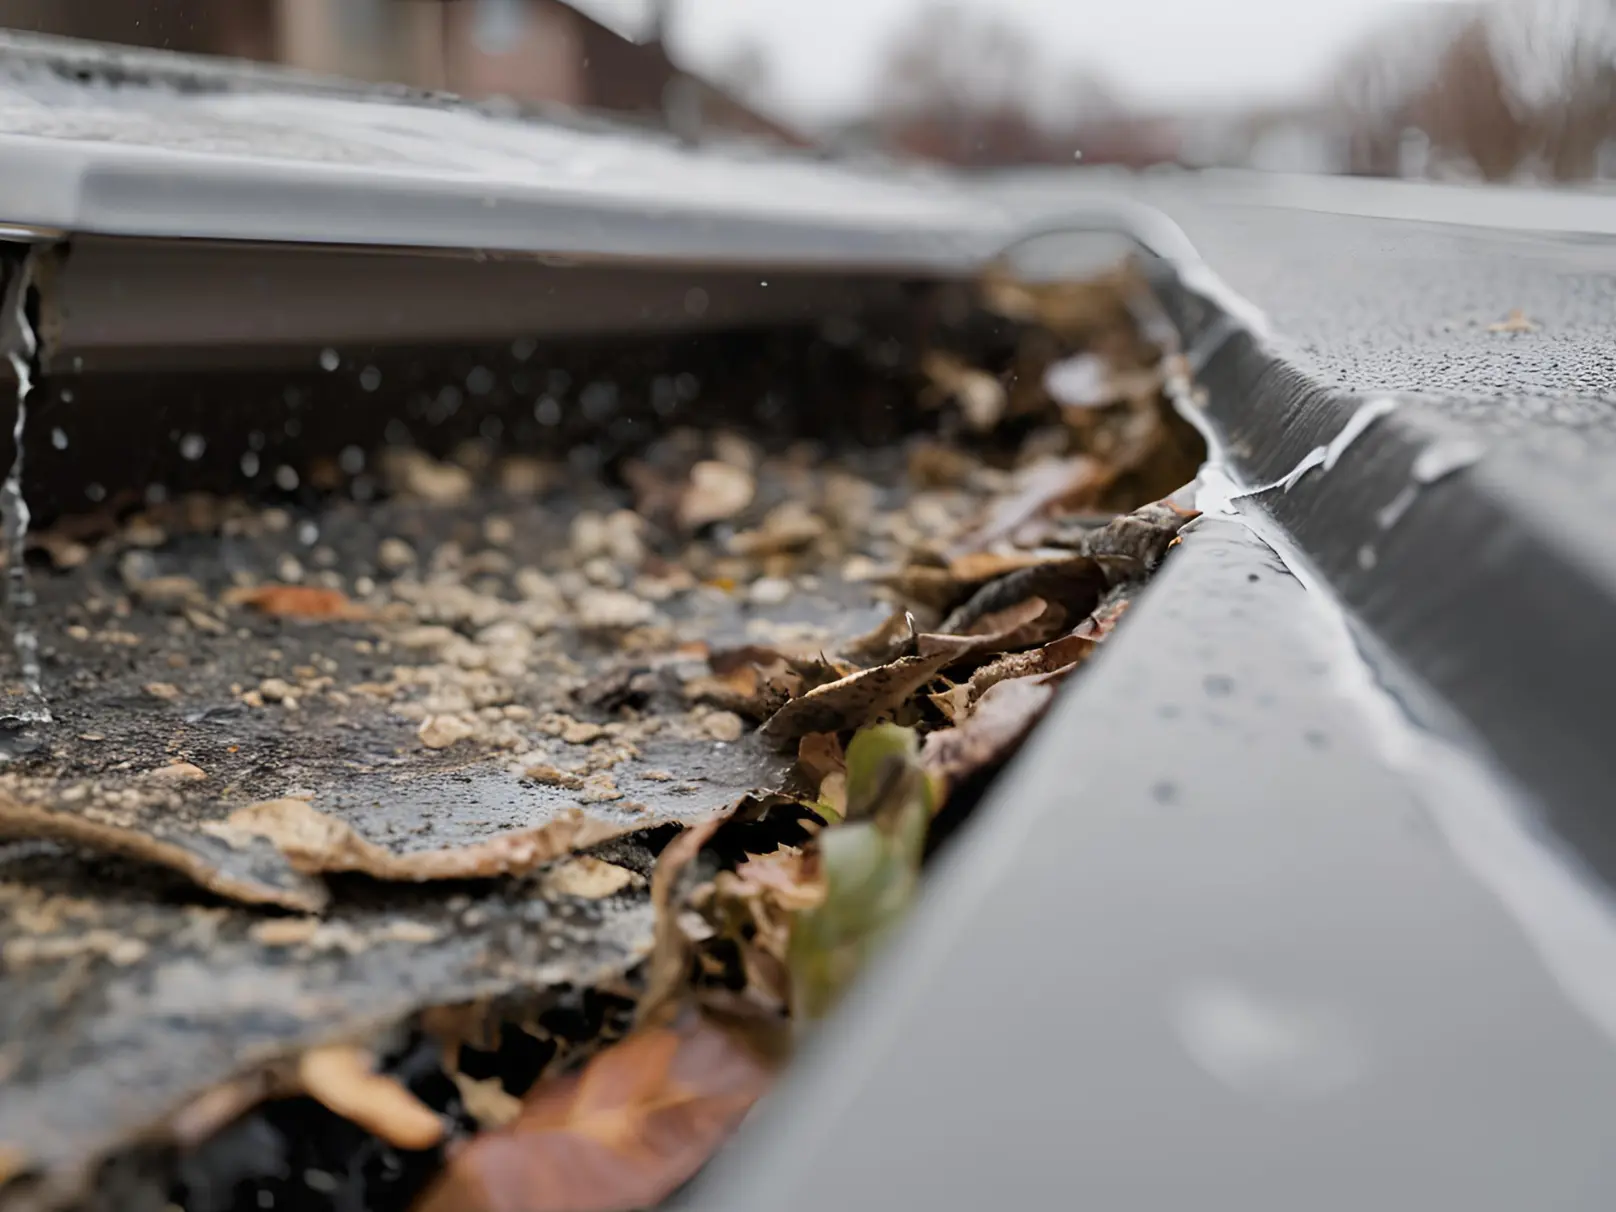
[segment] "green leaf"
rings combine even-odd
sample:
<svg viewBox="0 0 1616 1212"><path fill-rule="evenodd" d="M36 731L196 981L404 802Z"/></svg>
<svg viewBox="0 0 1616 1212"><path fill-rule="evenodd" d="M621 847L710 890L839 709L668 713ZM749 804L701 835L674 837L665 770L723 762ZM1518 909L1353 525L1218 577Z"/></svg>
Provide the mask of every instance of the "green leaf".
<svg viewBox="0 0 1616 1212"><path fill-rule="evenodd" d="M932 781L920 764L918 743L913 730L882 724L860 732L847 748L848 822L826 829L819 837L820 861L827 889L822 904L795 917L787 959L792 978L794 1014L802 1022L828 1013L871 955L903 917L918 891L920 863L934 802Z"/></svg>

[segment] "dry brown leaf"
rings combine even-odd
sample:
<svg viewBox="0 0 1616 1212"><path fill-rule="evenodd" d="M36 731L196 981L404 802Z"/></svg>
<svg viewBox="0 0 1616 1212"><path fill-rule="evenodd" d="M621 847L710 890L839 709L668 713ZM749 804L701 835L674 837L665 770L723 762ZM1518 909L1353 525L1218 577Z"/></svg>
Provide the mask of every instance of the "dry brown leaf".
<svg viewBox="0 0 1616 1212"><path fill-rule="evenodd" d="M395 1079L375 1072L371 1054L355 1046L337 1045L313 1049L303 1054L298 1063L298 1080L306 1093L329 1110L377 1136L397 1148L417 1152L436 1146L443 1138L444 1126L440 1117Z"/></svg>
<svg viewBox="0 0 1616 1212"><path fill-rule="evenodd" d="M1062 608L1072 616L1088 615L1110 584L1101 563L1083 554L1046 562L1010 573L986 584L945 619L939 630L943 634L965 635L984 618L1035 597Z"/></svg>
<svg viewBox="0 0 1616 1212"><path fill-rule="evenodd" d="M289 798L256 803L237 810L213 830L222 837L232 834L263 837L276 845L294 869L306 874L359 873L384 881L411 882L489 878L525 874L553 860L629 832L627 827L611 825L570 809L537 829L506 833L472 845L397 855L360 836L350 825L321 812L304 800Z"/></svg>
<svg viewBox="0 0 1616 1212"><path fill-rule="evenodd" d="M506 1129L482 1134L453 1158L444 1176L426 1193L416 1212L624 1212L656 1205L693 1176L733 1131L772 1081L772 1069L723 1030L698 1018L678 1026L639 1032L596 1056L580 1072L542 1083L526 1097L520 1117Z"/></svg>
<svg viewBox="0 0 1616 1212"><path fill-rule="evenodd" d="M1006 680L988 689L961 723L930 734L924 742L921 760L927 771L950 784L1004 760L1040 720L1055 696L1057 675Z"/></svg>
<svg viewBox="0 0 1616 1212"><path fill-rule="evenodd" d="M1074 633L1032 651L1008 654L976 670L968 681L931 697L931 701L952 722L959 723L988 690L1003 681L1050 674L1082 662L1095 650L1098 636Z"/></svg>
<svg viewBox="0 0 1616 1212"><path fill-rule="evenodd" d="M775 661L766 666L738 665L721 672L693 679L685 684L684 695L693 702L702 702L757 720L765 719L803 688L802 679L790 671L783 661Z"/></svg>
<svg viewBox="0 0 1616 1212"><path fill-rule="evenodd" d="M1055 512L1069 512L1093 506L1115 477L1111 465L1086 455L1080 454L1030 469L1019 491L996 502L980 526L950 547L950 568L958 572L963 555L981 551L1013 535L1029 522Z"/></svg>
<svg viewBox="0 0 1616 1212"><path fill-rule="evenodd" d="M929 656L904 657L890 663L853 674L818 688L788 703L761 725L760 733L767 739L783 746L811 733L842 732L861 727L901 704L958 657L953 651Z"/></svg>
<svg viewBox="0 0 1616 1212"><path fill-rule="evenodd" d="M962 585L979 585L1021 569L1049 562L1051 556L1025 552L994 552L979 551L963 553L948 560L947 571Z"/></svg>
<svg viewBox="0 0 1616 1212"><path fill-rule="evenodd" d="M680 527L693 532L711 523L733 519L751 504L756 490L755 479L749 471L729 463L710 460L696 463L691 469L689 479L680 497L677 508L677 519Z"/></svg>
<svg viewBox="0 0 1616 1212"><path fill-rule="evenodd" d="M1149 504L1117 519L1084 537L1080 553L1100 562L1113 585L1142 578L1155 568L1181 530L1191 521L1200 516L1199 510L1180 508L1168 500Z"/></svg>
<svg viewBox="0 0 1616 1212"><path fill-rule="evenodd" d="M646 963L646 987L636 1009L636 1021L640 1026L655 1024L676 1014L686 988L693 946L681 923L690 891L685 873L727 818L718 817L686 829L660 852L651 882L651 899L655 915L655 933L652 952Z"/></svg>
<svg viewBox="0 0 1616 1212"><path fill-rule="evenodd" d="M820 788L827 777L837 773L845 773L846 767L844 748L836 733L811 733L801 738L798 745L797 765L807 782L815 788Z"/></svg>
<svg viewBox="0 0 1616 1212"><path fill-rule="evenodd" d="M897 610L871 631L842 645L840 651L851 659L873 664L884 664L905 655L913 655L916 638L916 623L911 613L904 610Z"/></svg>
<svg viewBox="0 0 1616 1212"><path fill-rule="evenodd" d="M976 620L965 635L928 634L917 637L918 655L950 654L954 662L984 655L996 655L1041 644L1050 640L1064 628L1067 618L1066 611L1037 597L1031 598Z"/></svg>
<svg viewBox="0 0 1616 1212"><path fill-rule="evenodd" d="M372 617L372 611L350 599L339 590L297 585L274 584L228 591L224 596L225 604L246 606L274 617L306 621L364 620Z"/></svg>

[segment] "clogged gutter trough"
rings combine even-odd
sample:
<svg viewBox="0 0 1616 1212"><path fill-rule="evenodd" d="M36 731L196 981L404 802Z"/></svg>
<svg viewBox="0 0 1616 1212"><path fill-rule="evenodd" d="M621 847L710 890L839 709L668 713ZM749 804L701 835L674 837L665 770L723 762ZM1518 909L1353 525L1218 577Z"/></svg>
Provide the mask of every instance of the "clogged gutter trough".
<svg viewBox="0 0 1616 1212"><path fill-rule="evenodd" d="M1029 289L964 252L986 229L874 235L866 190L846 189L853 215L737 216L720 238L704 212L658 222L630 208L585 251L560 199L543 199L553 241L543 258L338 244L248 242L193 215L188 238L96 211L98 190L127 202L156 179L139 157L101 172L15 140L83 185L83 214L52 225L21 203L4 273L19 412L8 529L14 545L0 830L6 902L1 1201L8 1207L312 1207L639 1206L679 1187L902 919L926 854L944 845L1057 693L1108 640L1195 510L1164 500L1194 477L1201 442L1163 395L1161 355L1138 331L1141 282L1124 269L1092 283ZM748 1077L745 1096L706 1110L707 1065L688 1074L692 1140L671 1157L583 1135L554 1166L535 1109L663 1042ZM576 1153L602 1146L621 1153L607 1186ZM1068 400L1045 388L1066 358L1084 386ZM680 254L648 256L643 243L673 238Z"/></svg>
<svg viewBox="0 0 1616 1212"><path fill-rule="evenodd" d="M985 1132L943 1088L988 1060L957 1041L1041 1004L998 995L1007 980L1064 981L1069 953L1143 972L1157 936L1092 937L1119 921L1109 874L1196 905L1191 870L1161 886L1158 866L1194 834L1165 820L1131 855L1071 829L1219 799L1237 749L1271 757L1267 810L1290 768L1336 764L1314 807L1373 782L1379 805L1498 793L1496 777L1434 785L1328 724L1319 670L1376 688L1326 592L1294 597L1295 537L1225 507L1346 473L1381 432L1368 412L1323 434L1231 428L1224 403L1248 384L1216 377L1252 320L1140 211L1100 205L1074 223L1145 244L1169 325L1121 274L1098 286L1032 289L984 269L1016 233L1003 217L933 181L678 149L603 130L535 126L430 98L394 98L152 56L16 44L6 87L42 104L3 143L35 171L8 177L9 294L40 341L25 471L47 724L18 716L5 777L7 936L0 1200L8 1206L643 1206L690 1177L871 954L881 956L694 1198L710 1207L886 1205L915 1196L950 1207L1013 1171L1053 1197L1037 1124ZM1257 1099L1351 1085L1364 1070L1358 1038L1326 1013L1295 1066L1231 1061L1222 1024L1281 1021L1297 1004L1214 972L1215 936L1177 960L1163 1048L1090 1049L1155 1003L1123 978L1105 983L1086 1035L1010 1029L1009 1052L973 1079L1001 1108L1116 1062L1123 1083L1172 1054ZM611 1108L620 1124L668 1101L687 1110L666 1151L630 1148L582 1110L625 1071L656 1097ZM1589 953L1560 945L1576 891L1526 924L1557 974L1586 972ZM1247 882L1330 958L1343 915L1323 934L1257 863ZM1462 830L1449 835L1489 893L1519 911L1522 886ZM1189 679L1227 734L1208 747L1170 688ZM1293 816L1221 859L1230 872L1292 843ZM1466 901L1440 919L1491 943L1512 931ZM990 782L1065 679L1071 686L1027 757ZM1296 672L1252 696L1229 664L1267 668L1295 656ZM605 1147L614 1183L575 1182L566 1159ZM1401 865L1410 892L1442 899L1448 875ZM947 1165L907 1161L909 1145L959 1138ZM1193 421L1213 446L1197 488L1127 514L1186 485L1200 457ZM1521 1102L1542 1118L1575 1101L1556 1087ZM1297 729L1252 723L1290 693ZM1057 910L1069 887L1101 900L1074 920ZM1236 907L1216 897L1193 916L1209 930ZM1261 657L1247 617L1286 639ZM1145 1117L1101 1115L1096 1142ZM1599 999L1568 977L1580 1018Z"/></svg>

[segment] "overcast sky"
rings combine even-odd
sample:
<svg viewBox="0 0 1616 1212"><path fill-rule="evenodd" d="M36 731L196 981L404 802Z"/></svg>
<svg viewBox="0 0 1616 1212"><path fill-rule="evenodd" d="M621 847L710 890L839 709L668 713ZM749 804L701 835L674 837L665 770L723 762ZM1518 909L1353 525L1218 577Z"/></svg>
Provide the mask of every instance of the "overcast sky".
<svg viewBox="0 0 1616 1212"><path fill-rule="evenodd" d="M1035 30L1043 53L1056 65L1094 64L1132 101L1167 104L1277 99L1300 92L1317 82L1344 43L1411 0L963 0ZM885 46L902 24L924 6L924 0L673 0L674 44L694 68L711 68L744 40L754 41L766 54L771 71L771 106L800 120L834 118L854 110L870 95Z"/></svg>

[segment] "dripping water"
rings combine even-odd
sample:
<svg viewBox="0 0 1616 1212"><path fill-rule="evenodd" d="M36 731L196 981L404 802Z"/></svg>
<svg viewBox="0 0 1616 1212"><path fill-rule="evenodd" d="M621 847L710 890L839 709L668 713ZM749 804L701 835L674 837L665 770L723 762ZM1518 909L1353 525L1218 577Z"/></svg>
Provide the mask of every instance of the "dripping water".
<svg viewBox="0 0 1616 1212"><path fill-rule="evenodd" d="M0 717L0 757L10 757L35 747L37 740L30 735L34 727L52 722L43 688L38 636L34 626L35 599L24 558L31 516L23 489L24 447L27 424L27 404L33 385L38 356L38 340L27 309L32 263L31 257L18 263L12 288L11 330L5 352L16 379L16 409L13 427L14 453L12 463L0 487L0 536L6 559L4 609L25 690L24 702L9 706Z"/></svg>

